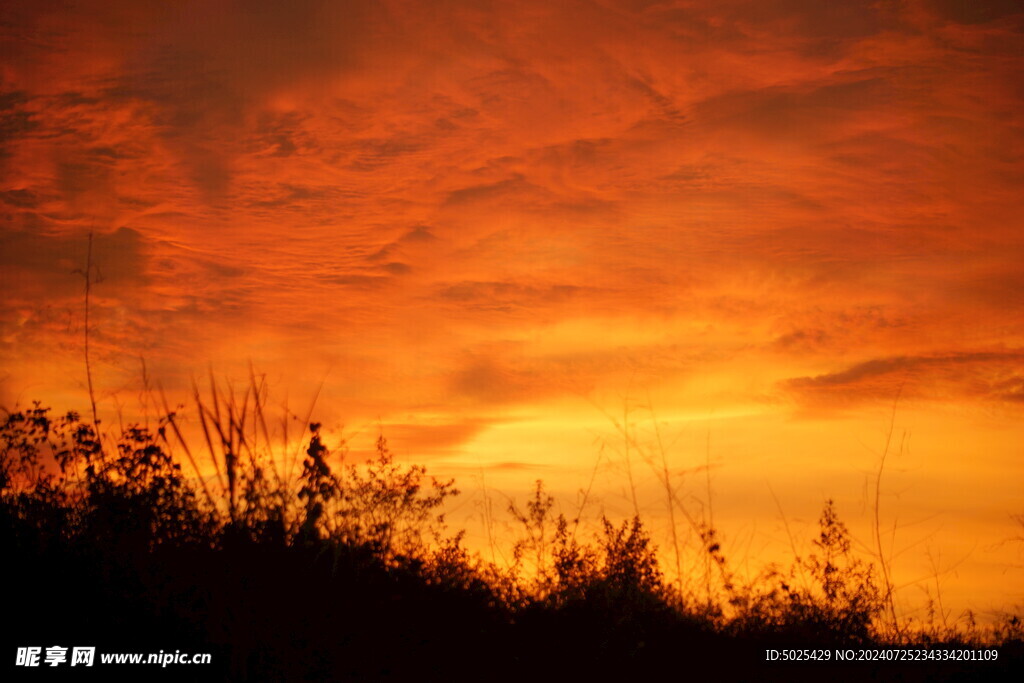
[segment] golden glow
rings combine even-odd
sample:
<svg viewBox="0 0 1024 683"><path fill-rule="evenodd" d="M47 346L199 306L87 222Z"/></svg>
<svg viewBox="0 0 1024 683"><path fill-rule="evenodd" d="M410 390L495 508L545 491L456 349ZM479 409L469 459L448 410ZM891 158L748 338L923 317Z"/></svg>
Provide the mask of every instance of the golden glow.
<svg viewBox="0 0 1024 683"><path fill-rule="evenodd" d="M542 477L568 511L592 479L591 514L632 515L634 502L664 537L664 497L649 458L664 456L687 504L706 503L709 465L715 517L728 549L754 566L791 554L779 507L805 539L828 496L865 545L871 539L871 484L892 422L894 435L882 481L882 524L896 528L894 566L910 611L922 579L939 572L947 607L994 611L1019 601L1020 548L1011 514L1023 512L1024 290L1021 15L1007 3L811 3L776 0L515 2L371 0L146 3L96 1L54 11L46 3L6 2L2 29L14 46L0 71L0 267L0 406L40 398L56 408L85 408L82 277L89 231L102 280L93 287L90 329L99 406L110 421L142 391L142 362L175 403L188 397L193 376L248 377L249 364L267 375L272 401L301 416L322 383L314 418L355 435L354 450L368 450L379 426L402 457L459 477L465 495L460 518L482 544L478 504L492 490L520 497Z"/></svg>

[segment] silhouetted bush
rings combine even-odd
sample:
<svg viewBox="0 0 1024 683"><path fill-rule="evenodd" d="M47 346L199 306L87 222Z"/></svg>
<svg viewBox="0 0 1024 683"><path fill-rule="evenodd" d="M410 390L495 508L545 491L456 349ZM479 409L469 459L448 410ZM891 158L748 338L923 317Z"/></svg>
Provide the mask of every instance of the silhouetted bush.
<svg viewBox="0 0 1024 683"><path fill-rule="evenodd" d="M461 533L448 534L441 511L445 500L458 494L452 481L436 481L420 466L399 466L381 437L369 463L349 462L344 445L332 453L312 423L301 471L292 482L245 440L242 411L200 409L212 457L215 432L221 447L214 476L186 476L170 450L169 432L180 434L173 414L166 415L155 432L135 424L104 440L74 412L55 419L40 404L8 413L0 425L0 538L9 571L6 603L18 620L25 644L89 641L112 652L176 648L215 652L215 665L200 673L212 680L437 680L647 676L693 666L694 658L718 669L718 680L748 679L760 671L762 645L883 644L890 642L874 626L883 603L871 567L852 554L849 535L829 500L823 511L813 552L785 571L775 568L750 587L733 582L712 527L701 531L708 555L721 572L729 604L702 602L666 584L651 539L638 516L617 524L603 518L599 535L579 538L579 521L552 515L554 500L539 482L523 510L513 503L508 508L520 527L510 568L499 567L464 549ZM1013 617L995 632L1009 655L1021 650L1021 622ZM974 672L969 666L914 669L932 678ZM955 643L961 634L949 632L924 644Z"/></svg>
<svg viewBox="0 0 1024 683"><path fill-rule="evenodd" d="M836 515L831 499L826 504L819 521L820 533L814 544L816 551L804 559L798 558L785 577L777 569L770 570L759 584L736 593L732 601L737 614L729 626L735 632L790 637L806 642L866 643L872 640L872 620L880 613L883 605L879 590L875 585L872 567L852 555L848 531Z"/></svg>

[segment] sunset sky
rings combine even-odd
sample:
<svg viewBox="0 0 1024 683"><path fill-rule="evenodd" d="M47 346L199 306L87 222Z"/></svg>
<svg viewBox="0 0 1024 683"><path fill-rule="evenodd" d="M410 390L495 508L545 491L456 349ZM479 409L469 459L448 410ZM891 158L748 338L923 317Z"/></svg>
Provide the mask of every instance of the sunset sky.
<svg viewBox="0 0 1024 683"><path fill-rule="evenodd" d="M466 529L478 539L487 486L500 509L543 477L567 514L593 476L589 516L633 514L623 437L614 424L628 420L638 505L664 544L664 497L644 456L665 451L682 500L700 511L709 486L729 559L750 564L793 555L783 524L808 541L824 499L831 497L859 540L869 546L875 474L892 424L880 508L907 611L940 588L954 619L964 607L987 612L1023 603L1021 528L1011 517L1024 510L1024 14L1020 0L378 0L10 1L0 11L0 406L40 401L86 412L82 270L90 231L100 280L92 288L90 331L97 398L109 424L118 409L131 415L146 373L178 402L207 371L245 385L249 364L267 376L272 403L302 415L322 383L314 418L363 449L381 429L401 458L459 478Z"/></svg>

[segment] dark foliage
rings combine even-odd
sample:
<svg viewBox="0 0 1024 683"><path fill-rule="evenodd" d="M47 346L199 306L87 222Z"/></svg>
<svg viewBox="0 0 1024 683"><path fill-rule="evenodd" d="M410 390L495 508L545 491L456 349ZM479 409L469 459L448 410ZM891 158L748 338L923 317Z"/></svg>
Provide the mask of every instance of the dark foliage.
<svg viewBox="0 0 1024 683"><path fill-rule="evenodd" d="M479 680L624 680L694 672L720 680L821 678L821 667L785 668L766 674L765 647L864 646L885 644L871 628L881 603L870 567L852 556L848 534L829 503L824 509L814 553L795 566L813 581L803 586L776 571L758 589L729 586L732 617L692 605L664 582L652 543L639 517L616 524L603 519L603 532L589 543L576 539L577 522L552 515L553 500L539 483L524 512L512 504L510 511L522 528L512 569L502 570L465 551L460 534L448 535L439 511L456 489L427 476L424 467L396 465L383 438L369 463L345 463L344 449L331 453L313 424L300 475L288 483L273 465L244 450L245 442L221 429L224 469L206 480L186 476L168 450L167 429L177 429L170 414L155 432L131 425L114 440L100 440L93 426L71 412L57 419L39 404L7 414L0 426L0 542L6 562L5 605L19 645L79 644L110 652L173 650L214 653L213 664L200 670L145 670L146 680L161 672L170 680ZM962 680L958 676L1007 674L1020 657L1020 626L1004 633L999 665L923 666L901 670L896 680ZM877 665L827 669L832 678L859 680L881 675ZM114 674L141 681L138 669L92 671L106 681ZM724 567L719 544L707 551Z"/></svg>

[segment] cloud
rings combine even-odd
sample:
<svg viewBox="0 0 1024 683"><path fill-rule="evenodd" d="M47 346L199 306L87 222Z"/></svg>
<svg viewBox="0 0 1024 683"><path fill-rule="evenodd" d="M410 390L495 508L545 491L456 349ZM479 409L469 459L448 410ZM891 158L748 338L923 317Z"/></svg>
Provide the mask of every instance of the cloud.
<svg viewBox="0 0 1024 683"><path fill-rule="evenodd" d="M430 402L450 394L477 405L521 403L640 372L681 382L706 359L743 366L768 358L794 379L788 390L811 396L857 391L907 372L920 379L942 367L980 367L986 363L895 363L1011 346L1018 333L1021 163L1012 153L1022 135L1014 124L1022 97L1012 43L1019 30L1008 7L996 2L992 20L952 3L812 3L800 0L664 3L344 2L224 2L85 2L73 8L14 3L2 30L17 45L1 85L0 130L5 152L0 200L10 242L5 282L18 306L52 282L54 301L76 302L82 283L65 272L81 260L84 234L130 235L96 247L118 260L100 265L109 279L97 289L97 314L113 354L119 342L197 360L250 352L283 364L349 362L367 377L352 378L354 395L370 396L369 375L402 377L402 399ZM559 347L493 348L559 335ZM32 323L9 323L10 334L26 340ZM970 392L966 381L947 379L941 391ZM853 372L855 357L882 362Z"/></svg>
<svg viewBox="0 0 1024 683"><path fill-rule="evenodd" d="M41 289L45 289L49 296L69 293L82 287L82 279L74 274L85 269L89 247L88 235L63 235L24 230L0 230L0 264L6 273L18 272L18 287L11 281L3 282L5 291L13 292L28 284L23 278L33 278ZM112 232L94 234L92 247L94 276L110 283L113 288L131 288L145 285L148 278L144 252L146 239L136 230L124 227Z"/></svg>
<svg viewBox="0 0 1024 683"><path fill-rule="evenodd" d="M0 92L0 163L11 154L8 148L10 144L36 129L39 125L32 113L26 106L30 98L24 91L10 91L8 92Z"/></svg>
<svg viewBox="0 0 1024 683"><path fill-rule="evenodd" d="M377 251L368 256L369 261L379 262L393 258L400 258L405 254L431 245L438 240L429 226L421 225L414 227L403 234L397 239L384 245Z"/></svg>
<svg viewBox="0 0 1024 683"><path fill-rule="evenodd" d="M858 77L845 76L842 82L830 82L797 86L776 86L764 89L726 93L701 102L693 110L698 121L713 128L724 127L743 131L770 140L784 139L788 140L803 139L811 140L825 132L832 134L851 118L862 115L865 109L884 107L891 101L890 86L887 79L869 73Z"/></svg>
<svg viewBox="0 0 1024 683"><path fill-rule="evenodd" d="M37 207L41 201L34 191L26 189L14 189L0 192L0 200L4 205L18 209L29 209Z"/></svg>
<svg viewBox="0 0 1024 683"><path fill-rule="evenodd" d="M910 356L878 358L859 363L840 371L815 376L795 378L785 381L784 386L810 405L818 403L844 403L893 398L898 392L905 396L922 400L981 400L1018 401L1020 378L1024 370L1024 351L978 351L926 356Z"/></svg>
<svg viewBox="0 0 1024 683"><path fill-rule="evenodd" d="M576 297L594 293L591 289L574 285L560 285L556 284L536 286L512 282L496 282L465 281L459 283L444 285L437 294L441 300L454 303L460 306L485 311L511 311L517 309L525 309L535 312L545 308L566 302Z"/></svg>
<svg viewBox="0 0 1024 683"><path fill-rule="evenodd" d="M704 13L705 20L717 25L726 24L743 37L758 39L777 49L783 42L807 57L833 60L841 57L849 43L868 38L884 30L897 28L899 24L898 12L870 0L857 0L841 3L817 3L812 0L776 0L772 2L760 2L756 0L738 0L733 2L711 3L700 6Z"/></svg>
<svg viewBox="0 0 1024 683"><path fill-rule="evenodd" d="M779 336L773 340L772 345L785 352L804 351L816 351L826 346L829 340L829 334L822 329L812 329L808 330L800 329Z"/></svg>
<svg viewBox="0 0 1024 683"><path fill-rule="evenodd" d="M471 360L451 377L450 388L455 395L482 404L499 404L522 400L528 397L537 398L540 388L535 375L529 371L513 367L509 362L500 362L495 358L479 357Z"/></svg>
<svg viewBox="0 0 1024 683"><path fill-rule="evenodd" d="M451 191L445 202L450 205L459 205L475 203L492 203L499 200L513 200L521 198L524 194L537 196L545 194L541 188L525 181L523 175L516 175L515 177L497 182L466 187Z"/></svg>
<svg viewBox="0 0 1024 683"><path fill-rule="evenodd" d="M285 5L263 0L243 3L223 0L215 2L188 2L172 7L146 2L130 8L123 3L82 8L76 15L92 33L93 45L113 59L123 60L99 97L129 107L143 105L157 133L184 163L188 176L208 201L222 201L232 186L236 160L244 151L247 129L255 112L265 108L271 98L352 72L386 27L386 17L377 3L366 0L333 1L301 0ZM279 116L278 130L267 137L278 155L287 156L299 149L294 134L296 119Z"/></svg>
<svg viewBox="0 0 1024 683"><path fill-rule="evenodd" d="M491 426L497 424L496 420L484 418L471 418L460 422L442 423L389 423L381 427L392 450L403 455L409 453L414 459L449 454L457 451L463 445Z"/></svg>
<svg viewBox="0 0 1024 683"><path fill-rule="evenodd" d="M979 24L993 21L1017 14L1024 14L1024 10L1019 3L1014 0L987 0L983 2L975 2L968 0L928 0L927 6L936 12L942 18L951 21L964 24Z"/></svg>

